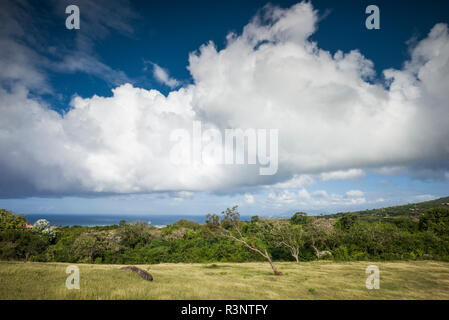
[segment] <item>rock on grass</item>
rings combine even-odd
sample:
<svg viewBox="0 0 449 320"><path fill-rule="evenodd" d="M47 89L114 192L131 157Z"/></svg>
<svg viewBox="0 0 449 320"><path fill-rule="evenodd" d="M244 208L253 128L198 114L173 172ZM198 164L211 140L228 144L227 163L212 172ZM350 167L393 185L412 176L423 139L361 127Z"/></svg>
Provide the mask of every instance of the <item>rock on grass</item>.
<svg viewBox="0 0 449 320"><path fill-rule="evenodd" d="M150 281L154 280L153 279L152 275L150 274L146 271L137 267L133 266L125 266L127 267L122 267L121 270L124 270L133 272L137 274L142 278L145 280Z"/></svg>

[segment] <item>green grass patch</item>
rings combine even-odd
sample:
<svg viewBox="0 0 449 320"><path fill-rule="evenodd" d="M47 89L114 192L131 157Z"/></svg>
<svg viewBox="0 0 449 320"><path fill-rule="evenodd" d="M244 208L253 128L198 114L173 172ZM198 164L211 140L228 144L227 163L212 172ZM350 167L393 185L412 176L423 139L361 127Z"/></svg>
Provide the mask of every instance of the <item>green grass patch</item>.
<svg viewBox="0 0 449 320"><path fill-rule="evenodd" d="M121 265L106 265L76 264L80 269L80 290L69 290L64 286L68 275L64 272L69 264L61 263L42 263L0 262L0 299L219 299L247 300L252 299L430 299L449 299L449 263L432 261L388 262L350 262L340 263L339 262L308 262L302 263L282 262L275 264L285 274L275 277L267 263L253 263L175 264L137 265L152 274L155 280L151 282L145 281L132 273L120 270ZM365 268L372 264L378 265L380 272L380 290L368 290L365 286L366 275Z"/></svg>

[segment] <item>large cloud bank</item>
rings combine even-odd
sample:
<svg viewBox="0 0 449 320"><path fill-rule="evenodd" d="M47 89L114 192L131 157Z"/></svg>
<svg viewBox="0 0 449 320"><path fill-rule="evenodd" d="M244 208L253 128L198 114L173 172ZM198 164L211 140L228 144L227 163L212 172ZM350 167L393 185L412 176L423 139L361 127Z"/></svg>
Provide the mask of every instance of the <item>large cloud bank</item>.
<svg viewBox="0 0 449 320"><path fill-rule="evenodd" d="M129 84L114 88L112 97L73 98L70 111L62 115L54 112L40 100L31 96L24 82L13 85L1 85L0 94L0 195L4 197L19 196L114 193L132 193L162 191L228 190L239 187L279 183L300 174L349 171L357 175L364 174L360 169L404 168L413 173L428 172L437 177L448 177L449 163L449 42L448 25L436 24L426 38L411 49L411 57L401 70L384 70L384 82L376 81L373 63L356 50L346 53L339 51L333 54L320 48L309 38L317 29L318 15L310 3L300 3L289 8L267 7L245 26L241 34L228 34L226 46L219 51L213 43L207 43L190 55L188 67L193 78L193 84L176 90L165 96L155 90L136 88ZM191 130L193 121L201 121L205 127L221 129L230 128L279 129L279 170L275 176L260 176L255 166L177 166L169 160L171 146L170 133L176 129ZM3 56L0 65L9 64ZM8 70L13 73L11 64Z"/></svg>

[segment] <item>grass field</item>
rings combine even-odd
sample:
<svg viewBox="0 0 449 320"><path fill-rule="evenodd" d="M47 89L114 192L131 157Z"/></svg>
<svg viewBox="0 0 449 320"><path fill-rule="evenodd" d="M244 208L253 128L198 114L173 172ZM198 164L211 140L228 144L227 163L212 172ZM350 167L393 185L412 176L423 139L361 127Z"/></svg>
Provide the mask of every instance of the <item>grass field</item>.
<svg viewBox="0 0 449 320"><path fill-rule="evenodd" d="M430 261L402 262L355 262L341 263L322 261L323 262L285 263L276 263L284 275L275 277L267 263L177 264L139 265L153 275L154 281L148 283L133 273L120 270L118 265L98 265L76 264L80 269L80 290L68 290L65 286L67 275L64 271L69 264L53 263L0 262L0 299L430 299L449 299L449 263ZM367 290L365 286L366 275L365 270L369 264L376 264L380 270L380 289Z"/></svg>

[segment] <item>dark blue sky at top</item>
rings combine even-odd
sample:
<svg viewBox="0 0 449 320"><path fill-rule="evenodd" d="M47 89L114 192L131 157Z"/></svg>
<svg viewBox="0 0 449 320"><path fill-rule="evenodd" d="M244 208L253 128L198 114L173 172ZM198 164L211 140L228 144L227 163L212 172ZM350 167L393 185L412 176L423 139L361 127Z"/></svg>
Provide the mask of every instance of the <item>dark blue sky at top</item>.
<svg viewBox="0 0 449 320"><path fill-rule="evenodd" d="M211 39L220 50L225 44L226 35L232 31L240 34L243 28L250 20L268 1L263 0L191 1L180 0L162 1L135 0L130 3L139 17L130 21L135 31L132 35L124 35L114 31L106 37L94 42L94 52L100 61L114 69L123 71L134 85L148 89L155 88L166 94L171 90L153 80L151 69L144 72L144 61L151 61L169 70L171 76L185 83L192 82L191 77L187 69L189 53L196 50ZM393 1L315 0L313 4L323 18L318 25L318 30L312 37L320 48L334 52L339 49L345 52L358 48L362 54L373 61L378 75L386 68L400 68L408 56L407 41L414 37L421 40L437 22L449 22L449 2L443 0L423 1L397 0ZM67 105L73 95L78 94L83 97L89 97L93 95L110 96L112 88L116 86L94 76L78 72L73 74L50 72L49 79L55 93L44 97L56 110L67 110ZM35 6L39 16L37 25L46 43L41 45L51 46L63 44L69 50L74 47L73 40L77 31L64 28L66 15L64 12L55 12L50 3L41 4ZM381 30L366 30L365 25L365 8L371 4L379 5ZM288 7L299 1L270 1L271 4ZM81 5L81 29L83 22L83 9Z"/></svg>

